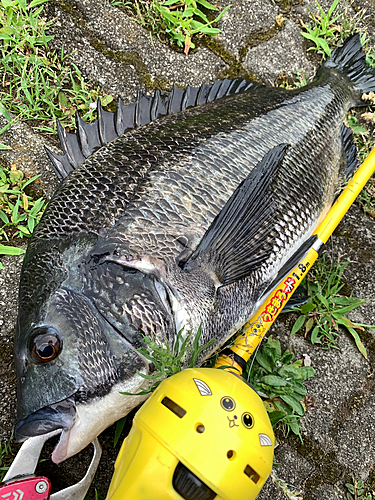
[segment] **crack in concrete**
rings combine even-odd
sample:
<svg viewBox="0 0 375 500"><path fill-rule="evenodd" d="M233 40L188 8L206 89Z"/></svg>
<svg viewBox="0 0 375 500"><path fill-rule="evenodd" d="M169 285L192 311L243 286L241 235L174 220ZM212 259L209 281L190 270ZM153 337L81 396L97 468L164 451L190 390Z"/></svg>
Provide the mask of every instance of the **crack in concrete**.
<svg viewBox="0 0 375 500"><path fill-rule="evenodd" d="M131 67L135 69L137 75L141 81L148 89L153 90L158 89L162 91L170 91L172 87L172 83L162 78L151 78L149 70L139 54L135 52L129 52L121 50L113 50L102 40L96 36L94 29L88 27L84 18L84 14L77 4L73 6L69 1L59 0L51 0L51 3L64 10L72 19L83 35L94 49L101 53L107 58L122 64L126 67Z"/></svg>

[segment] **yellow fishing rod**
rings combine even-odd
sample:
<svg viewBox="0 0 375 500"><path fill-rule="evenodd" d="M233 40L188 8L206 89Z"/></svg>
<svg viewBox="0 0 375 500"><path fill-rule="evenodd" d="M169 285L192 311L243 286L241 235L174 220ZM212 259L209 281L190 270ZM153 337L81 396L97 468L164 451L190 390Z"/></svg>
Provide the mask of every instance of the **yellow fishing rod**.
<svg viewBox="0 0 375 500"><path fill-rule="evenodd" d="M355 174L315 231L316 239L298 264L268 295L256 313L246 325L243 334L235 340L234 345L229 348L233 353L223 354L219 357L214 368L225 367L230 370L229 365L237 373L242 373L243 367L252 355L283 308L304 278L317 258L319 249L325 244L365 185L375 171L375 147Z"/></svg>
<svg viewBox="0 0 375 500"><path fill-rule="evenodd" d="M251 318L242 334L226 354L220 355L214 368L187 369L163 381L135 416L132 429L123 444L116 462L115 471L106 500L254 500L257 496L272 470L274 444L275 440L271 424L261 399L240 375L246 363L317 258L319 249L328 239L375 170L375 148L358 170L317 228L311 246L307 248L304 256L289 274L280 281L268 295L255 315Z"/></svg>

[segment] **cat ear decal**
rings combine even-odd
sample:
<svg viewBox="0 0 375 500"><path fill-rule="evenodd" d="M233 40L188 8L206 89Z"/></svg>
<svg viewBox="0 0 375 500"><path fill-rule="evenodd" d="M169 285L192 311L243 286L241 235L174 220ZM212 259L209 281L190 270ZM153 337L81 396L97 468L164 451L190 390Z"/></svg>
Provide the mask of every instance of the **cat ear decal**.
<svg viewBox="0 0 375 500"><path fill-rule="evenodd" d="M199 391L202 396L211 396L212 394L212 393L209 387L206 383L199 379L195 379L195 378L193 379Z"/></svg>
<svg viewBox="0 0 375 500"><path fill-rule="evenodd" d="M265 434L259 434L259 437L261 446L272 446L273 444L269 436Z"/></svg>

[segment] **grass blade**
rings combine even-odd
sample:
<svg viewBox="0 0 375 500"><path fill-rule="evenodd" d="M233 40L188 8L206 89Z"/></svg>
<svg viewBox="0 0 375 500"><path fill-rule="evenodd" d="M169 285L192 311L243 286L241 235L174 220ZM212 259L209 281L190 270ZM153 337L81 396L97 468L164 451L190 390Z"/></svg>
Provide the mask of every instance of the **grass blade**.
<svg viewBox="0 0 375 500"><path fill-rule="evenodd" d="M0 244L0 255L20 255L26 252L25 251L25 250L21 248Z"/></svg>
<svg viewBox="0 0 375 500"><path fill-rule="evenodd" d="M124 426L126 422L127 416L124 417L116 422L115 436L114 439L114 446L115 448L117 444L122 433Z"/></svg>

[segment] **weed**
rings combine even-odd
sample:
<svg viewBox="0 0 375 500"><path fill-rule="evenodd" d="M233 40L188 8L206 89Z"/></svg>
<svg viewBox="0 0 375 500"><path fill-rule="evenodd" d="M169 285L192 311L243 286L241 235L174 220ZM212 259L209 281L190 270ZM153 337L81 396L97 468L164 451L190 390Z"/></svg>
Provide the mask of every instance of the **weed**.
<svg viewBox="0 0 375 500"><path fill-rule="evenodd" d="M347 117L347 123L352 129L354 134L353 138L358 148L360 158L362 162L366 159L370 152L375 146L375 137L373 131L375 127L375 94L371 92L368 94L363 94L362 98L368 101L369 105L366 109L366 111L360 113L359 110L352 110ZM364 212L375 218L375 179L372 177L361 192L356 201L362 206ZM372 129L372 133L367 130L367 126Z"/></svg>
<svg viewBox="0 0 375 500"><path fill-rule="evenodd" d="M0 135L1 135L14 123L15 119L13 121L7 110L0 102L0 114L2 114L8 123L0 130ZM0 143L0 150L5 150L10 149L10 147L4 144Z"/></svg>
<svg viewBox="0 0 375 500"><path fill-rule="evenodd" d="M26 252L25 251L25 250L21 248L0 244L0 255L20 255Z"/></svg>
<svg viewBox="0 0 375 500"><path fill-rule="evenodd" d="M5 443L0 442L0 483L2 482L4 477L10 466L15 457L12 451L10 443L11 439L9 442L5 442Z"/></svg>
<svg viewBox="0 0 375 500"><path fill-rule="evenodd" d="M29 179L26 178L23 172L12 166L10 170L0 166L0 220L2 224L0 228L0 239L3 237L8 241L10 237L22 237L31 235L43 212L46 202L42 197L34 201L32 197L26 194L25 189L40 176L35 176Z"/></svg>
<svg viewBox="0 0 375 500"><path fill-rule="evenodd" d="M127 419L127 415L116 422L115 434L114 441L114 446L115 448L117 444L121 435L125 424Z"/></svg>
<svg viewBox="0 0 375 500"><path fill-rule="evenodd" d="M365 492L365 486L362 480L357 481L353 476L353 483L346 483L347 492L346 496L347 500L375 500L375 492Z"/></svg>
<svg viewBox="0 0 375 500"><path fill-rule="evenodd" d="M356 330L363 330L363 327L374 328L372 325L364 325L352 322L345 315L366 301L365 300L349 296L345 296L340 293L345 285L342 281L343 275L348 263L328 263L324 254L316 263L310 274L306 277L303 284L307 288L309 297L308 302L296 309L303 314L298 317L291 330L291 336L303 328L305 338L309 333L312 344L321 344L324 349L329 349L335 347L339 336L338 329L340 325L345 327L352 335L359 350L367 360L367 352Z"/></svg>
<svg viewBox="0 0 375 500"><path fill-rule="evenodd" d="M217 11L219 8L205 0L148 0L144 1L138 0L134 0L134 3L124 0L116 0L111 3L130 11L135 15L135 19L152 34L159 36L161 30L169 39L180 47L184 47L185 54L188 55L190 48L196 47L191 38L195 35L210 35L215 36L221 31L217 28L211 26L219 20L230 6L225 7L213 21L209 21L202 8L212 11Z"/></svg>
<svg viewBox="0 0 375 500"><path fill-rule="evenodd" d="M145 346L138 349L139 352L154 365L156 369L156 373L152 375L147 375L137 372L141 377L147 380L154 381L151 387L145 390L142 389L138 395L145 395L154 391L160 383L162 379L174 375L182 370L182 361L191 353L189 367L194 367L197 361L199 354L206 348L216 341L213 339L203 346L199 347L199 342L202 331L201 325L197 332L192 345L190 345L191 333L183 339L183 330L179 331L174 345L171 350L168 344L166 345L156 338L152 339L148 336L143 337ZM133 394L124 392L125 395L135 395Z"/></svg>
<svg viewBox="0 0 375 500"><path fill-rule="evenodd" d="M360 126L353 129L354 135L354 141L357 145L359 153L359 156L362 162L366 159L370 152L375 146L375 137L373 133L368 133L364 126ZM375 218L375 178L373 175L369 180L357 198L357 202L362 208L365 213ZM356 116L352 115L348 119L349 124L354 118L356 124L357 120ZM371 112L363 113L362 116L366 115L374 115L373 109ZM365 128L365 132L361 131Z"/></svg>
<svg viewBox="0 0 375 500"><path fill-rule="evenodd" d="M98 493L96 489L95 490L95 497L96 498L92 499L90 496L86 495L85 500L101 500L105 500L104 497L103 497Z"/></svg>
<svg viewBox="0 0 375 500"><path fill-rule="evenodd" d="M364 212L375 218L375 179L373 176L368 182L365 187L361 192L357 199L358 203L363 207Z"/></svg>
<svg viewBox="0 0 375 500"><path fill-rule="evenodd" d="M11 246L0 244L0 256L3 255L14 255L12 256L19 255L25 253L25 250L21 248ZM0 270L4 270L4 267L2 263L0 261Z"/></svg>
<svg viewBox="0 0 375 500"><path fill-rule="evenodd" d="M277 426L287 435L291 431L301 438L300 427L300 421L305 412L305 408L302 403L307 391L302 382L316 374L314 368L307 366L302 366L303 362L299 360L295 361L295 354L287 350L282 354L280 342L270 336L264 346L257 354L253 361L249 361L244 375L262 398L265 398L264 403L273 427Z"/></svg>
<svg viewBox="0 0 375 500"><path fill-rule="evenodd" d="M280 74L278 78L278 85L283 88L285 88L289 90L297 88L300 88L306 85L307 85L307 80L305 72L303 70L299 70L295 72L294 73L294 77L291 77L287 74Z"/></svg>
<svg viewBox="0 0 375 500"><path fill-rule="evenodd" d="M300 32L305 38L312 41L316 46L309 47L308 50L312 50L319 51L328 56L331 56L331 50L328 42L336 40L336 35L339 30L339 28L336 22L342 15L332 16L338 4L339 0L334 0L334 1L326 14L323 9L317 1L316 1L320 14L313 14L310 10L310 17L313 22L313 26L309 23L306 24L301 21L303 27L307 32Z"/></svg>
<svg viewBox="0 0 375 500"><path fill-rule="evenodd" d="M271 473L270 477L272 481L278 488L283 495L283 496L289 500L303 500L302 494L303 493L299 491L295 491L290 488L286 482L277 476L274 470L272 470Z"/></svg>
<svg viewBox="0 0 375 500"><path fill-rule="evenodd" d="M74 127L75 123L73 116L76 109L81 110L85 120L91 120L95 111L95 102L100 94L99 88L91 89L86 85L81 74L76 66L70 67L67 63L67 56L62 52L58 54L49 50L48 44L54 37L46 33L53 23L42 18L43 3L47 0L34 0L29 3L25 0L0 0L0 71L1 75L0 86L0 97L2 104L2 114L5 107L10 112L15 114L21 120L30 120L47 123L41 123L39 129L49 132L55 132L56 127L52 117L56 117L60 119L64 127ZM112 100L112 96L104 96L104 104L107 105Z"/></svg>
<svg viewBox="0 0 375 500"><path fill-rule="evenodd" d="M368 133L367 128L361 125L358 125L358 119L353 111L353 113L350 112L346 120L348 124L353 131L354 136L355 135L361 135L366 134Z"/></svg>
<svg viewBox="0 0 375 500"><path fill-rule="evenodd" d="M370 66L375 66L375 50L370 44L367 32L359 26L365 19L365 15L362 10L353 16L347 5L342 11L341 14L334 16L334 12L339 4L338 0L334 0L327 13L322 8L318 2L316 3L320 13L314 15L310 10L310 18L314 24L301 22L305 31L300 33L315 44L307 49L320 52L324 58L331 55L331 50L342 40L356 32L360 33L360 38L363 49L366 55L366 63ZM362 162L364 160L375 145L373 133L369 133L366 126L364 126L363 121L371 122L372 129L375 121L375 96L371 93L367 96L362 96L369 101L369 107L365 112L361 114L361 122L358 124L357 111L351 111L348 116L347 121L348 125L353 129L354 134L354 138L359 150L359 155ZM358 199L365 211L371 215L375 215L374 181L372 181L362 192Z"/></svg>
<svg viewBox="0 0 375 500"><path fill-rule="evenodd" d="M314 24L301 22L302 26L306 31L300 32L304 37L315 44L306 50L312 50L322 54L323 58L327 56L331 56L331 51L338 43L358 31L361 36L361 42L363 49L366 54L366 63L373 66L375 59L375 51L370 45L367 33L359 26L364 20L365 15L362 10L353 16L348 6L345 6L341 13L333 17L333 14L339 4L339 0L334 1L326 14L323 9L316 0L316 3L320 13L315 14L310 11L310 18Z"/></svg>

